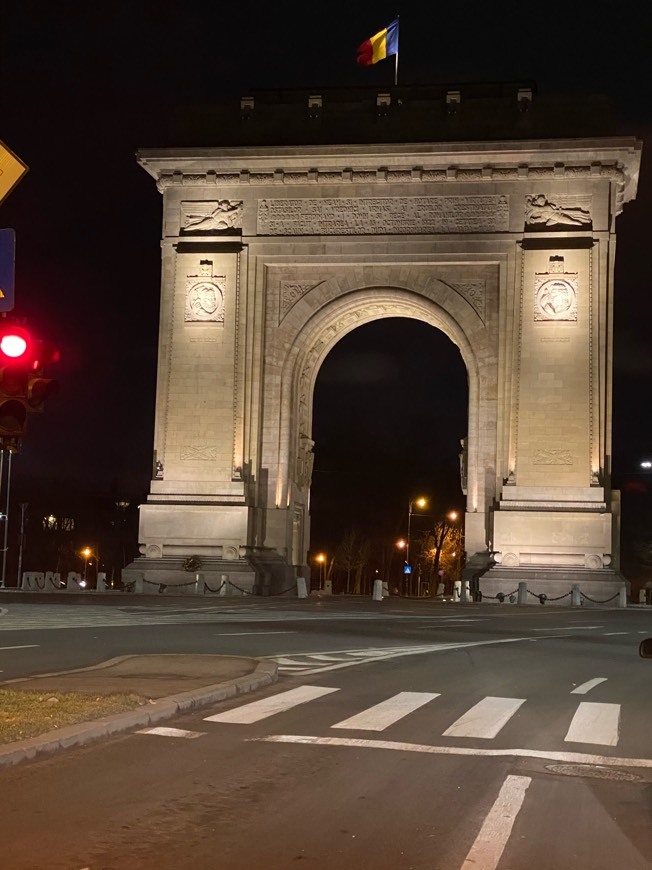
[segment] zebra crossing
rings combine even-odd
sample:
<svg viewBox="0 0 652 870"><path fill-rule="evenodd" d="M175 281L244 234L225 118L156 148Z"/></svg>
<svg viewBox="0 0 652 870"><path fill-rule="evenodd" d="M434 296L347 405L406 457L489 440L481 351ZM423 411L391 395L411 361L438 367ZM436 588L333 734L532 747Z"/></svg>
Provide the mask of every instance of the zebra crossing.
<svg viewBox="0 0 652 870"><path fill-rule="evenodd" d="M444 697L441 693L403 691L382 700L368 708L355 711L344 719L324 726L331 730L365 732L385 732L419 710L425 709ZM521 698L487 696L474 703L441 732L441 737L485 741L495 739L527 703L527 699ZM264 698L240 705L219 713L204 717L204 722L249 726L288 712L299 706L318 703L321 699L338 692L339 688L311 685L302 685ZM561 743L614 747L619 743L621 704L579 701L567 720L565 733L561 730L557 736Z"/></svg>

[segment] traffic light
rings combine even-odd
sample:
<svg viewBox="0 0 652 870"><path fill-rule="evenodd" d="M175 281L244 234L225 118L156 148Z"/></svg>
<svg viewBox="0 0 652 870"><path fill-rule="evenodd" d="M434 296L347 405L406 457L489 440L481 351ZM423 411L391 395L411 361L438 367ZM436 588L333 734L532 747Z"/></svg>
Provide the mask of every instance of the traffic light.
<svg viewBox="0 0 652 870"><path fill-rule="evenodd" d="M9 320L1 320L0 325L0 447L17 451L20 438L24 435L29 413L42 411L46 400L58 391L58 382L44 376L44 367L58 361L61 356L53 345L33 338L25 327Z"/></svg>

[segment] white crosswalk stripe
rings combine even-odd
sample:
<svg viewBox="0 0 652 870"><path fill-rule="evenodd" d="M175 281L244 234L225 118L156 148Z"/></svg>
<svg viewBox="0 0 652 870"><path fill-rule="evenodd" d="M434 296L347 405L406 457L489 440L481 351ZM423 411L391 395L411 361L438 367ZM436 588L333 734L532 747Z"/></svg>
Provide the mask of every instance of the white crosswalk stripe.
<svg viewBox="0 0 652 870"><path fill-rule="evenodd" d="M581 702L574 716L565 739L566 742L589 743L610 746L617 746L619 738L620 704Z"/></svg>
<svg viewBox="0 0 652 870"><path fill-rule="evenodd" d="M488 740L496 738L528 700L523 698L487 696L473 704L440 734L444 737L474 740ZM385 731L438 698L447 699L439 693L405 691L396 694L364 709L355 711L352 715L333 724L325 722L324 726L332 729L377 732ZM311 685L303 685L259 700L243 704L204 719L208 722L251 725L309 702L315 702L341 689ZM619 736L620 704L580 702L573 715L566 737L562 738L563 731L557 734L560 741L609 746L618 746Z"/></svg>
<svg viewBox="0 0 652 870"><path fill-rule="evenodd" d="M495 737L526 700L524 699L497 697L486 697L475 705L443 732L443 736L458 737L471 737L489 739Z"/></svg>
<svg viewBox="0 0 652 870"><path fill-rule="evenodd" d="M288 710L296 706L334 692L340 689L306 685L244 705L214 716L206 717L204 721L240 724L252 724L268 717Z"/></svg>
<svg viewBox="0 0 652 870"><path fill-rule="evenodd" d="M362 712L338 723L330 727L341 729L382 731L440 695L436 693L402 692L393 697L373 706Z"/></svg>

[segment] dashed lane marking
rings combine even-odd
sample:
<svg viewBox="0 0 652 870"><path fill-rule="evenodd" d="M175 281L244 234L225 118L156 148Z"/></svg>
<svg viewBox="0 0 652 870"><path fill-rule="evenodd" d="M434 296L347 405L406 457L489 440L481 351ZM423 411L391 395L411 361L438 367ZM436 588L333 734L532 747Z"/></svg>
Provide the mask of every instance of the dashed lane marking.
<svg viewBox="0 0 652 870"><path fill-rule="evenodd" d="M517 816L523 804L526 792L531 782L531 777L508 775L504 781L497 798L487 816L460 870L493 870L497 867L510 836Z"/></svg>
<svg viewBox="0 0 652 870"><path fill-rule="evenodd" d="M599 677L601 678L594 678L578 686L571 691L571 694L584 694L588 693L591 689L600 684L608 680L605 678Z"/></svg>

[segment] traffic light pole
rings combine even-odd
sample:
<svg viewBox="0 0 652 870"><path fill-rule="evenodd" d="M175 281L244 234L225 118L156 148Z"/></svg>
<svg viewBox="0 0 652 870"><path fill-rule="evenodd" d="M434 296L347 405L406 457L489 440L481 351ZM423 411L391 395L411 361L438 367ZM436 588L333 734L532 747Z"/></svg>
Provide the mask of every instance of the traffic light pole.
<svg viewBox="0 0 652 870"><path fill-rule="evenodd" d="M5 584L8 537L9 514L10 502L11 473L12 461L12 451L7 449L8 457L7 466L6 503L4 517L4 535L2 555L2 572L0 580L0 588L4 588ZM1 473L3 469L4 461L0 466L0 483L1 481ZM2 453L2 460L4 460L4 455L5 451L3 448Z"/></svg>

